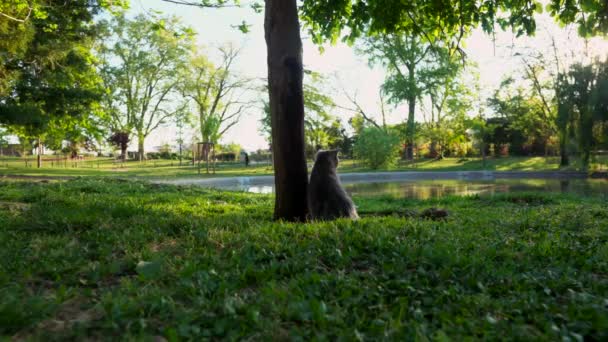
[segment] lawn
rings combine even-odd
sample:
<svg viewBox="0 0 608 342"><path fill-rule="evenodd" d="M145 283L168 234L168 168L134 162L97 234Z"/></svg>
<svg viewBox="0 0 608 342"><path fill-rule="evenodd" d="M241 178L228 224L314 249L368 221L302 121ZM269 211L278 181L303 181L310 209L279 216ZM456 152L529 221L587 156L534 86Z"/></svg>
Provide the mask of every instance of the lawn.
<svg viewBox="0 0 608 342"><path fill-rule="evenodd" d="M144 162L132 161L121 163L109 158L98 158L77 162L58 160L52 161L48 160L43 163L43 168L37 170L35 159L31 158L27 159L27 167L25 160L18 158L2 158L0 162L0 176L5 175L45 176L58 177L93 176L99 177L103 176L152 179L164 178L209 177L272 175L272 168L266 163L246 167L241 163L218 163L216 174L206 175L204 167L199 175L197 166L192 166L186 159L181 167L177 160L149 160ZM361 161L353 160L342 160L340 167L340 172L407 171L471 171L484 170L507 171L554 171L559 170L559 157L508 157L504 158L490 158L486 160L485 166L480 158L445 158L441 160L422 159L413 163L401 160L394 168L379 170L373 170L365 166ZM591 166L592 170L608 170L608 158L600 155ZM566 170L576 170L580 168L576 159L572 158L573 165Z"/></svg>
<svg viewBox="0 0 608 342"><path fill-rule="evenodd" d="M0 181L0 337L39 340L89 339L178 340L238 339L261 340L459 340L474 339L557 340L608 340L608 215L605 197L527 194L441 199L421 201L386 198L354 198L364 219L355 222L344 220L326 223L296 224L270 221L273 197L266 195L216 191L193 187L177 187L111 179L89 178L63 182ZM446 221L426 220L416 216L381 216L391 211L409 213L433 206L445 208L451 213Z"/></svg>
<svg viewBox="0 0 608 342"><path fill-rule="evenodd" d="M28 158L27 167L25 161L19 158L0 159L0 175L40 176L61 177L75 177L82 176L134 178L171 178L194 177L218 177L248 175L265 175L273 173L268 163L247 167L240 163L217 163L217 174L206 174L205 165L201 162L201 173L199 175L198 164L192 166L191 161L185 160L180 167L178 160L148 160L143 162L135 161L130 161L123 163L117 162L113 159L105 158L94 158L79 162L61 161L55 162L45 161L41 169L36 168L36 159Z"/></svg>

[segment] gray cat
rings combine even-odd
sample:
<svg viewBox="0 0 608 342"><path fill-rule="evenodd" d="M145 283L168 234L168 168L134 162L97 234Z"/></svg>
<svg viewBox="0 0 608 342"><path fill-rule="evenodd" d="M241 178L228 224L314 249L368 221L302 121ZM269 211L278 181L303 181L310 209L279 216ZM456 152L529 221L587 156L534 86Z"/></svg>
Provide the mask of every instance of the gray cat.
<svg viewBox="0 0 608 342"><path fill-rule="evenodd" d="M314 166L312 170L308 190L308 202L312 220L331 220L343 217L354 219L359 218L355 207L351 199L343 188L336 173L336 169L338 165L338 150L321 150L317 152Z"/></svg>

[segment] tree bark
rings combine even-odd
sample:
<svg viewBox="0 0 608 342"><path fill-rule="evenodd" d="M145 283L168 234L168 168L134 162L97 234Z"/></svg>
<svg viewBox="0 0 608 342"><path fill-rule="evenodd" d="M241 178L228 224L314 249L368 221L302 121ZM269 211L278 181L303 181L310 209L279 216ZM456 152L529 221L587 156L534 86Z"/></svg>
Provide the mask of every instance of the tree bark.
<svg viewBox="0 0 608 342"><path fill-rule="evenodd" d="M121 159L124 163L126 161L127 157L127 148L128 148L127 144L123 143L121 143Z"/></svg>
<svg viewBox="0 0 608 342"><path fill-rule="evenodd" d="M272 132L272 142L275 182L275 201L274 218L290 221L305 221L308 212L307 199L308 176L305 154L303 85L302 46L296 0L265 0L265 38L267 46L268 82Z"/></svg>
<svg viewBox="0 0 608 342"><path fill-rule="evenodd" d="M179 145L179 166L182 166L182 144L180 140Z"/></svg>
<svg viewBox="0 0 608 342"><path fill-rule="evenodd" d="M486 143L482 141L481 144L481 148L482 164L482 168L485 169L486 165Z"/></svg>
<svg viewBox="0 0 608 342"><path fill-rule="evenodd" d="M145 136L142 134L138 134L138 157L139 161L143 161L145 159L145 155L144 146Z"/></svg>
<svg viewBox="0 0 608 342"><path fill-rule="evenodd" d="M39 137L38 139L37 154L37 168L41 168L42 166L42 154L43 152L42 141Z"/></svg>
<svg viewBox="0 0 608 342"><path fill-rule="evenodd" d="M408 100L408 114L407 125L406 140L407 146L406 157L409 161L414 159L414 152L415 130L415 110L416 94L410 93ZM415 65L407 65L408 71L408 79L411 86L415 84ZM410 92L413 92L414 90L410 88Z"/></svg>
<svg viewBox="0 0 608 342"><path fill-rule="evenodd" d="M408 115L407 124L406 143L407 143L406 158L411 161L414 157L415 125L415 96L411 96L408 100Z"/></svg>
<svg viewBox="0 0 608 342"><path fill-rule="evenodd" d="M564 167L569 166L569 158L567 148L567 141L566 134L563 134L563 138L561 135L560 138L560 167Z"/></svg>
<svg viewBox="0 0 608 342"><path fill-rule="evenodd" d="M206 173L209 174L210 172L209 173L210 151L210 146L209 144L205 144L204 147L204 152L206 163Z"/></svg>

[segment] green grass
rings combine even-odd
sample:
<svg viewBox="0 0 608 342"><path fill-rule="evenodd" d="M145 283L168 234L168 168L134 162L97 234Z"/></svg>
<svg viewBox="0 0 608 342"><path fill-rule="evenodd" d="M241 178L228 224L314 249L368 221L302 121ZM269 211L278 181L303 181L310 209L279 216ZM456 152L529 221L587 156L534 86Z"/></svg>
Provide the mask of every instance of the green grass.
<svg viewBox="0 0 608 342"><path fill-rule="evenodd" d="M18 181L0 182L0 337L21 339L46 340L118 339L149 340L161 335L170 341L224 339L275 340L456 340L476 339L557 340L608 340L608 215L605 198L530 193L489 197L448 198L423 201L382 198L354 198L364 219L310 224L271 222L272 196L149 184L140 182L90 178L48 183ZM447 222L400 217L371 217L377 212L417 210L434 206L450 210Z"/></svg>
<svg viewBox="0 0 608 342"><path fill-rule="evenodd" d="M56 162L45 161L41 169L36 168L36 160L29 157L27 168L25 161L19 158L0 159L0 175L67 177L92 176L99 177L144 178L172 178L195 177L216 177L250 175L264 175L273 173L268 165L259 165L247 167L239 163L217 163L217 174L207 174L203 163L200 176L197 166L193 166L185 159L182 166L175 160L149 160L144 162L132 161L121 163L109 158L96 158L75 163L62 161Z"/></svg>
<svg viewBox="0 0 608 342"><path fill-rule="evenodd" d="M440 160L428 159L417 160L416 162L400 161L398 165L390 170L393 171L476 171L481 170L504 171L553 171L560 170L559 164L560 160L559 157L505 157L501 158L486 158L485 167L482 158L444 158ZM345 161L341 167L341 172L352 172L373 171L364 166L361 162L355 161ZM607 170L608 160L607 156L599 156L596 162L592 163L590 168L594 170L599 169ZM564 170L580 170L580 161L572 157L571 162L572 165Z"/></svg>
<svg viewBox="0 0 608 342"><path fill-rule="evenodd" d="M35 159L29 157L27 168L25 161L19 158L1 158L0 163L0 176L5 175L68 177L88 176L103 177L141 178L148 179L196 177L222 177L268 175L272 174L272 169L268 164L246 167L240 163L219 163L216 174L207 175L203 166L202 174L198 175L198 168L189 164L185 160L183 166L178 166L178 161L166 160L149 160L144 162L132 161L124 163L117 163L112 159L105 158L93 159L76 163L70 162L46 160L43 164L43 168L37 170ZM485 170L508 171L552 171L559 170L559 157L509 157L507 158L487 158L485 167L480 158L461 159L457 158L445 158L441 160L421 160L414 163L402 161L395 167L389 170L372 170L356 160L342 160L339 172L405 171L468 171ZM592 170L608 170L608 157L600 156L591 166ZM574 170L581 169L577 159L572 158L572 166L567 170Z"/></svg>

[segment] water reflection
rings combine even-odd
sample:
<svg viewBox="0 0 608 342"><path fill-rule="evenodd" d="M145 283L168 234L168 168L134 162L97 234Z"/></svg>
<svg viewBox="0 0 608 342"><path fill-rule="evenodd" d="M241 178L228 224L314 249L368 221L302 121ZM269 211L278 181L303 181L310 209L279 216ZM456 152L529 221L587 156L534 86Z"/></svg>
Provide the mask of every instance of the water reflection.
<svg viewBox="0 0 608 342"><path fill-rule="evenodd" d="M352 196L390 196L396 198L405 198L426 199L454 195L466 196L473 195L492 195L502 193L527 192L540 192L573 193L587 195L608 195L608 181L595 179L586 180L582 179L567 180L549 179L501 179L497 180L470 181L456 180L426 180L371 183L360 182L343 185ZM256 193L272 193L274 190L273 186L265 185L251 185L241 184L230 188L234 190L244 190Z"/></svg>
<svg viewBox="0 0 608 342"><path fill-rule="evenodd" d="M550 192L573 193L587 195L608 195L608 180L562 180L550 179L546 180L536 179L504 179L506 180L480 181L440 180L426 181L385 183L356 183L344 185L348 192L354 196L379 196L386 195L396 198L405 198L426 199L454 195L466 196L471 195L492 195L502 193L531 192Z"/></svg>

